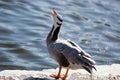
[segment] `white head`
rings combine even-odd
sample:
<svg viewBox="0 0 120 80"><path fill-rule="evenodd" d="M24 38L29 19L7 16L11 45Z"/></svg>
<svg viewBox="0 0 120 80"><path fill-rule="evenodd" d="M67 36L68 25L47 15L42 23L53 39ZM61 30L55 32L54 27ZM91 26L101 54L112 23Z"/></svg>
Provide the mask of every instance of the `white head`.
<svg viewBox="0 0 120 80"><path fill-rule="evenodd" d="M58 35L60 30L60 28L62 24L63 19L61 15L60 15L54 10L51 11L51 12L53 16L53 20L54 20L53 26L47 37L46 42L47 40L47 45L52 42L57 40L58 39Z"/></svg>
<svg viewBox="0 0 120 80"><path fill-rule="evenodd" d="M54 27L59 27L62 23L63 19L61 15L59 14L53 9L51 12L53 16L54 22Z"/></svg>

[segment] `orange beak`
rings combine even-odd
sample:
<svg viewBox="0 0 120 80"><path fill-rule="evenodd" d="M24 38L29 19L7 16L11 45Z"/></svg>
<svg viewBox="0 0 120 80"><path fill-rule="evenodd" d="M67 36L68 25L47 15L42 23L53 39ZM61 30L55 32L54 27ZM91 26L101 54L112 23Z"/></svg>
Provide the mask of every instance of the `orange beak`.
<svg viewBox="0 0 120 80"><path fill-rule="evenodd" d="M51 11L52 15L57 15L56 9L55 11L54 9Z"/></svg>

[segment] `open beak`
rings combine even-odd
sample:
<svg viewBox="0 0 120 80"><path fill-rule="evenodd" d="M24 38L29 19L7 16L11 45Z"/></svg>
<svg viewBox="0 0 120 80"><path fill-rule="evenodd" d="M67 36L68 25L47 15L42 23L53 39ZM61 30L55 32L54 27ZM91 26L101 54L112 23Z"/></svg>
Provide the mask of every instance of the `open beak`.
<svg viewBox="0 0 120 80"><path fill-rule="evenodd" d="M54 9L51 11L52 15L57 15L56 9L55 11Z"/></svg>

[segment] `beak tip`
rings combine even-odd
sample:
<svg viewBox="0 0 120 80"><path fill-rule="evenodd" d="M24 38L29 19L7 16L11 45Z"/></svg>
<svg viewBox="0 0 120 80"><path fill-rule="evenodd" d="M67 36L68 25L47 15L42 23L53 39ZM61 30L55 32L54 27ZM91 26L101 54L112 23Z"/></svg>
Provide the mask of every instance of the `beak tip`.
<svg viewBox="0 0 120 80"><path fill-rule="evenodd" d="M55 9L54 9L51 11L52 15L56 15L57 13Z"/></svg>

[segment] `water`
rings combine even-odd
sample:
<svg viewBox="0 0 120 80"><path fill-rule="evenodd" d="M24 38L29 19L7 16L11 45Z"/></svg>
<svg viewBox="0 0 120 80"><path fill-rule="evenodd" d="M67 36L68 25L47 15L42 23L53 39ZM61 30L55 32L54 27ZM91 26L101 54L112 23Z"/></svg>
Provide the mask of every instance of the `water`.
<svg viewBox="0 0 120 80"><path fill-rule="evenodd" d="M56 9L63 16L64 20L63 24L61 28L60 37L66 39L70 39L77 43L80 46L87 52L91 55L92 55L95 60L97 65L111 64L116 63L120 63L120 25L120 4L120 0L0 0L0 70L9 69L14 69L39 70L51 68L55 68L57 67L57 63L52 59L51 58L47 51L45 40L47 35L51 28L53 23L53 20L50 12L52 9Z"/></svg>

